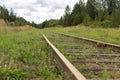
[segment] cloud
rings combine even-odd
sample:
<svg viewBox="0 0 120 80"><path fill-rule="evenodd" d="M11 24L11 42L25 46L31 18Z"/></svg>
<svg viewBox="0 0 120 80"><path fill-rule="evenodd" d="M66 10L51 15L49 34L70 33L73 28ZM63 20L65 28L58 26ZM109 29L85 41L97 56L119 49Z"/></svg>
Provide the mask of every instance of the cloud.
<svg viewBox="0 0 120 80"><path fill-rule="evenodd" d="M10 8L13 8L14 11L17 15L18 16L24 17L25 19L32 22L33 21L37 23L43 22L45 20L54 19L58 19L64 14L64 10L66 6L67 5L69 4L71 8L73 7L76 2L78 2L78 0L0 0L0 5L5 5L10 11Z"/></svg>

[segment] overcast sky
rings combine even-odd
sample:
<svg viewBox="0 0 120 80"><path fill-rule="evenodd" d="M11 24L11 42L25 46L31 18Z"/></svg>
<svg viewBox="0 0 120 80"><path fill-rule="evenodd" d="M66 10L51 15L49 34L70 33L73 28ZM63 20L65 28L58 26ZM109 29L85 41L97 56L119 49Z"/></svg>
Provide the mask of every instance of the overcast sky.
<svg viewBox="0 0 120 80"><path fill-rule="evenodd" d="M0 5L5 5L10 11L10 8L13 8L14 12L18 15L17 16L25 17L24 18L29 21L33 21L37 23L40 23L44 21L44 20L55 19L59 19L64 13L65 8L67 4L72 8L70 9L72 9L75 3L79 1L80 0L0 0Z"/></svg>

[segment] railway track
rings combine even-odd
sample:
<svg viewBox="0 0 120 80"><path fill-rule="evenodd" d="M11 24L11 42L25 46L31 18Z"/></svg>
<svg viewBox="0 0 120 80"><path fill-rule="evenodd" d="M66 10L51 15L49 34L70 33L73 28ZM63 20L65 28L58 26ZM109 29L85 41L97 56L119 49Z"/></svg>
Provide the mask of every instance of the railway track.
<svg viewBox="0 0 120 80"><path fill-rule="evenodd" d="M87 38L83 37L79 37L71 35L65 34L60 34L68 37L71 37L81 40L79 39L83 40L94 43L99 47L110 47L116 49L120 50L118 49L120 49L120 45L113 44L105 42L100 41Z"/></svg>
<svg viewBox="0 0 120 80"><path fill-rule="evenodd" d="M49 34L51 33L47 34L46 32L46 35L48 38L60 51L76 68L88 79L97 80L95 79L102 80L104 78L109 78L107 79L115 80L120 79L120 47L119 45L116 45L99 41L89 39L85 38L78 38L73 36L62 34ZM101 45L103 46L98 46L98 44ZM58 63L61 64L61 63L62 62ZM64 68L63 66L62 68ZM81 78L80 80L82 80Z"/></svg>
<svg viewBox="0 0 120 80"><path fill-rule="evenodd" d="M52 49L54 53L54 55L56 59L59 64L59 67L64 70L61 72L63 72L65 77L67 78L65 79L79 80L86 80L86 78L73 66L62 54L54 45L50 42L44 34L42 34L43 37L47 43Z"/></svg>

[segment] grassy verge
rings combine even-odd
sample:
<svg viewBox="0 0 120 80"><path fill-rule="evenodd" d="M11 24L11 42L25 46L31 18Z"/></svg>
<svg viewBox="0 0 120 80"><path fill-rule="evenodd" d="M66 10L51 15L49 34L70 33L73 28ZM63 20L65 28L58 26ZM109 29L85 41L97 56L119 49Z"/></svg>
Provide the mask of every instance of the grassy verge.
<svg viewBox="0 0 120 80"><path fill-rule="evenodd" d="M53 33L54 32L63 33L70 34L82 37L85 37L98 40L107 42L111 43L118 44L120 45L120 28L92 28L81 26L73 26L73 27L59 28L55 27L57 28L47 28L41 31L45 31L48 32L46 31Z"/></svg>
<svg viewBox="0 0 120 80"><path fill-rule="evenodd" d="M95 46L89 44L91 43L88 43L82 40L78 40L68 37L63 36L56 33L64 33L79 36L86 37L103 41L114 43L119 44L120 39L119 37L120 29L116 29L110 28L106 29L102 28L96 28L92 29L92 28L76 26L76 27L59 28L58 27L54 28L47 28L40 30L45 33L45 34L52 43L63 53L68 60L70 60L75 67L87 78L91 78L96 80L100 80L104 79L105 80L109 80L111 78L119 78L119 72L115 72L113 73L107 70L107 67L112 68L119 67L118 62L118 64L114 64L96 63L76 63L72 62L72 60L88 60L86 59L93 60L97 60L112 59L114 60L116 58L117 60L118 57L114 57L115 58L109 56L83 56L79 55L75 56L71 55L67 55L66 53L75 54L73 53L90 54L102 54L101 50L102 51L107 54L108 53L114 53L114 51L110 48L98 48ZM86 71L86 69L90 69L97 68L101 68L104 70L95 72L91 71ZM112 34L112 35L109 34L113 33ZM118 35L115 35L116 34ZM112 42L111 41L112 39Z"/></svg>
<svg viewBox="0 0 120 80"><path fill-rule="evenodd" d="M52 53L50 49L49 49L44 41L40 35L40 31L36 29L27 30L25 31L17 30L3 29L4 28L0 29L0 63L0 80L31 80L29 79L38 80L55 80L59 79L60 80L62 79L60 75L61 74L57 74L57 69L56 69L53 67L48 66L47 59L48 61L49 57Z"/></svg>

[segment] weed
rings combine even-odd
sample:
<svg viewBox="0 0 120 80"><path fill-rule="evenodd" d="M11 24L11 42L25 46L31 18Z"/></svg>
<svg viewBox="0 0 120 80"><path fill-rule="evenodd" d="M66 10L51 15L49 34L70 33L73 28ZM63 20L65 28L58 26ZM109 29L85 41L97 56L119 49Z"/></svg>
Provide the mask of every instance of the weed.
<svg viewBox="0 0 120 80"><path fill-rule="evenodd" d="M28 78L35 77L42 78L42 80L55 80L55 79L57 75L54 71L54 67L52 71L50 70L48 65L47 64L47 58L49 58L52 52L50 50L45 42L42 38L40 34L40 31L36 29L27 30L25 31L19 30L15 31L17 30L2 29L0 32L0 54L2 54L0 58L0 66L1 64L0 71L0 80L25 80L23 79Z"/></svg>

